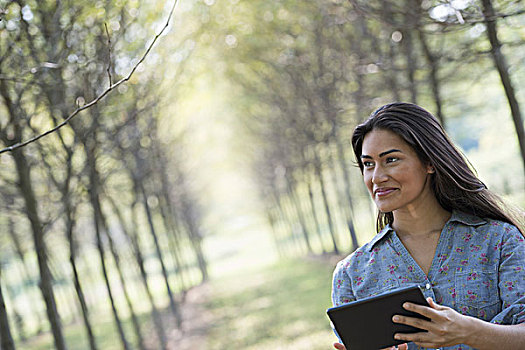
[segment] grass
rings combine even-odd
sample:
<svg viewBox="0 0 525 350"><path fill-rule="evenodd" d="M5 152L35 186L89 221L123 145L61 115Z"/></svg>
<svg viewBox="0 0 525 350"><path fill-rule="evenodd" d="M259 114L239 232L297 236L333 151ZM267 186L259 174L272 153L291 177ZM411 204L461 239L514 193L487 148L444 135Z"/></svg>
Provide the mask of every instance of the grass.
<svg viewBox="0 0 525 350"><path fill-rule="evenodd" d="M212 314L212 324L204 348L213 350L226 349L251 349L255 350L272 349L330 349L335 338L331 330L325 310L331 306L330 300L331 278L333 265L323 261L301 260L288 260L249 271L241 275L217 280L212 283L212 295L206 306Z"/></svg>
<svg viewBox="0 0 525 350"><path fill-rule="evenodd" d="M207 334L202 340L202 349L218 350L229 349L275 350L284 349L332 349L331 345L336 339L331 330L325 310L332 305L330 301L331 278L334 262L327 262L328 259L309 259L286 260L241 268L235 273L230 273L215 277L208 285L209 294L201 303L203 312L207 312ZM93 321L99 349L110 350L122 348L111 317L103 317ZM65 326L64 331L66 343L69 349L89 349L82 322ZM54 349L51 333L45 333L22 344L18 344L18 348L41 350ZM135 340L129 318L123 322L129 342L133 345ZM139 316L143 329L151 328L145 325L150 321L149 315L143 314Z"/></svg>
<svg viewBox="0 0 525 350"><path fill-rule="evenodd" d="M122 348L113 319L109 316L92 320L93 326L96 337L96 342L99 349L110 350L116 350ZM88 349L89 347L85 329L82 322L80 321L64 326L64 336L66 344L69 350L84 349ZM33 337L25 343L19 343L16 349L48 350L54 349L54 344L52 335L49 331L39 336ZM128 341L132 347L136 342L136 338L132 329L131 319L122 320L122 321ZM149 322L149 315L145 313L138 316L143 329L147 328L145 323Z"/></svg>

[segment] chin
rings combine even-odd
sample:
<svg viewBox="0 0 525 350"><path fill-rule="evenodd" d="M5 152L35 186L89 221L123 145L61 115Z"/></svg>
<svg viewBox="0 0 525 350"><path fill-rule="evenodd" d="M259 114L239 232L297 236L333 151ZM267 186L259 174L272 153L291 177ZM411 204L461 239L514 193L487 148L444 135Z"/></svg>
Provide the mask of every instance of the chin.
<svg viewBox="0 0 525 350"><path fill-rule="evenodd" d="M379 211L384 213L389 212L391 212L397 209L399 207L391 205L384 203L379 203L375 202L376 206Z"/></svg>
<svg viewBox="0 0 525 350"><path fill-rule="evenodd" d="M379 212L383 213L387 213L392 212L396 209L384 208L386 209L378 208Z"/></svg>

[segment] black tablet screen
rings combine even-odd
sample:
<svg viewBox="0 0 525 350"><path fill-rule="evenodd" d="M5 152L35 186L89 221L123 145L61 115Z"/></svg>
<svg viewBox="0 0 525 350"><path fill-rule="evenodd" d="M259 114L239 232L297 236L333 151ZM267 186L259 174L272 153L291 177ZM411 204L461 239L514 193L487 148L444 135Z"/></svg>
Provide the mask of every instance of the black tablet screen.
<svg viewBox="0 0 525 350"><path fill-rule="evenodd" d="M332 322L334 327L347 349L371 349L375 350L403 343L405 342L393 339L395 333L408 333L421 332L422 330L410 326L394 323L391 318L395 315L404 315L426 319L424 316L405 310L402 306L404 302L410 302L423 305L428 305L422 292L422 288L418 286L414 286L405 288L398 289L376 296L356 301L336 307L328 309L327 313Z"/></svg>

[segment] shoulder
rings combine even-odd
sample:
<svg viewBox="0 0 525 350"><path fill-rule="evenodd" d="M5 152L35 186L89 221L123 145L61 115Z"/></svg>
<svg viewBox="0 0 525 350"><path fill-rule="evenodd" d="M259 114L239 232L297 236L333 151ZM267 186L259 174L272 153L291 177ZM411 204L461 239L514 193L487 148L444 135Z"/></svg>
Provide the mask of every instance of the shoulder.
<svg viewBox="0 0 525 350"><path fill-rule="evenodd" d="M336 267L336 272L357 270L361 268L369 265L370 261L374 259L380 249L379 241L380 241L389 233L389 228L383 230L378 233L368 242L340 261L338 263Z"/></svg>
<svg viewBox="0 0 525 350"><path fill-rule="evenodd" d="M335 268L334 275L343 274L344 274L347 269L355 262L356 258L356 254L362 254L362 251L364 246L362 246L352 253L343 259L338 262Z"/></svg>
<svg viewBox="0 0 525 350"><path fill-rule="evenodd" d="M523 236L516 226L506 222L489 218L482 218L469 214L454 212L450 220L450 224L449 229L453 232L454 240L454 245L470 249L478 250L482 249L489 249L495 253L507 248L511 246L521 248L525 247Z"/></svg>
<svg viewBox="0 0 525 350"><path fill-rule="evenodd" d="M485 230L493 233L504 238L509 238L513 237L523 241L523 236L519 230L516 226L510 223L498 220L490 219L486 219L487 223L485 226Z"/></svg>
<svg viewBox="0 0 525 350"><path fill-rule="evenodd" d="M490 236L499 236L516 235L522 236L517 227L509 223L502 221L489 218L483 218L473 215L457 211L454 211L449 222L453 223L456 230L462 230L472 231Z"/></svg>

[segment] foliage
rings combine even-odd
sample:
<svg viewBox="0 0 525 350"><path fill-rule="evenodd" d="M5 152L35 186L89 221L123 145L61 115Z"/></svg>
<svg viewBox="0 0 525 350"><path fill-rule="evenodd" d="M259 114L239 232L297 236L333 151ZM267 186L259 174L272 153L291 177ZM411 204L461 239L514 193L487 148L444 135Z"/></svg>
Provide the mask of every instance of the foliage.
<svg viewBox="0 0 525 350"><path fill-rule="evenodd" d="M50 136L2 157L2 192L8 199L2 209L1 222L7 235L2 237L2 254L5 258L1 285L6 285L12 324L16 324L18 342L24 342L27 337L51 328L56 349L66 348L61 325L82 319L90 348L96 348L99 329L90 325L100 315L112 315L123 348L133 343L139 348L144 348L141 326L136 315L138 307L149 312L156 327L155 333L161 345L165 336L157 309L167 299L175 317L179 318L177 306L185 290L207 278L206 263L200 244L199 211L192 203L192 195L179 164L167 160L157 135L157 118L152 118L162 98L156 91L155 80L159 80L161 72L153 70L140 74L76 118L67 126ZM10 146L57 125L77 107L87 103L134 67L147 44L146 40L155 34L153 26L162 4L143 4L136 1L95 2L14 1L0 4L5 13L0 24L0 136L4 146ZM132 330L122 326L122 315L131 320ZM140 281L138 290L130 285L135 280ZM201 278L194 278L197 270Z"/></svg>
<svg viewBox="0 0 525 350"><path fill-rule="evenodd" d="M483 141L491 131L489 124L505 125L506 134L513 135L512 122L492 57L485 24L487 20L483 3L469 0L446 3L439 1L302 1L283 0L274 2L256 1L204 2L210 7L200 6L201 18L209 30L201 36L202 50L217 59L219 79L227 79L232 113L239 115L242 132L250 135L242 148L251 152L249 158L269 220L274 229L274 238L283 255L348 250L356 248L357 240L353 232L364 211L368 221L374 215L363 195L360 176L353 168L349 139L354 125L377 107L392 100L406 100L423 105L440 119L456 142L475 159L482 178L490 180L489 186L522 204L524 177L519 163L519 143L505 144L505 162L499 157L491 165L492 170L506 163L513 163L512 172L496 173L477 160L480 154L492 154ZM520 35L524 13L514 1L495 3L496 15L488 19L497 21L504 54L508 57L510 78L517 83L523 75L523 68L518 57L524 56L523 39ZM488 90L493 97L488 104L486 97ZM524 95L517 89L517 97Z"/></svg>
<svg viewBox="0 0 525 350"><path fill-rule="evenodd" d="M171 33L130 80L58 132L16 152L0 156L1 209L0 216L0 241L1 287L6 295L10 323L16 343L51 329L56 343L64 326L66 343L88 343L90 320L107 319L108 327L93 326L94 342L106 348L106 337L120 338L122 346L148 347L140 337L146 324L155 324L154 338L162 345L163 330L158 315L169 304L174 318L185 291L208 277L206 238L225 229L223 213L243 221L246 213L232 211L256 202L258 226L268 228L281 257L350 252L373 234L374 210L361 183L361 176L354 166L349 140L353 127L375 108L394 99L420 103L440 118L451 135L472 160L486 184L523 205L525 196L522 165L505 95L493 59L493 46L487 38L487 21L495 20L511 82L524 79L523 11L517 1L494 1L496 16L487 19L482 1L394 1L198 0L179 3ZM162 16L171 4L133 0L113 1L0 1L0 144L7 147L51 128L128 72L162 23ZM328 273L308 264L298 267L286 262L260 277L269 281L266 286L221 291L221 297L209 306L226 314L225 323L211 333L233 331L238 324L230 304L245 300L252 313L244 325L259 330L256 337L237 334L237 345L274 348L284 335L298 337L287 345L303 346L307 334L324 327L317 310L300 310L309 298L327 300L307 284L327 286ZM211 199L220 176L232 177L218 199ZM515 86L517 101L523 105L523 89ZM306 294L289 294L304 282ZM312 324L296 321L299 314L306 315ZM209 256L215 257L217 247L208 245ZM319 346L326 343L325 333L319 333ZM218 286L235 286L238 281L232 280ZM55 314L51 305L54 297L59 308Z"/></svg>

